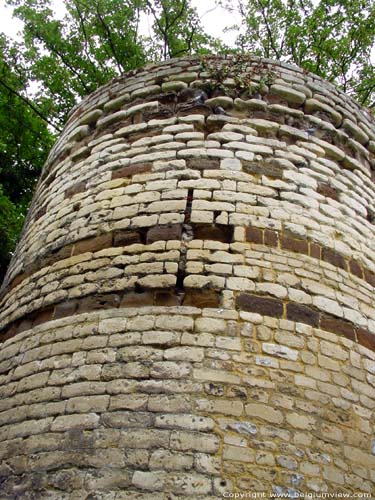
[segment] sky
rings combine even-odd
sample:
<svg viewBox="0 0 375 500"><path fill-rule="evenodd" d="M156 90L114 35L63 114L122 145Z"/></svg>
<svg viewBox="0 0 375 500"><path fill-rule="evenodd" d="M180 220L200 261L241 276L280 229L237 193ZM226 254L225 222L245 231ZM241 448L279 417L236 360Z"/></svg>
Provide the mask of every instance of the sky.
<svg viewBox="0 0 375 500"><path fill-rule="evenodd" d="M227 33L224 32L225 27L232 25L239 21L239 17L234 13L230 13L222 8L215 5L215 0L193 0L192 3L197 10L202 22L203 26L208 34L220 38L229 45L233 45L237 34L233 32ZM12 17L12 9L4 6L4 0L0 0L0 31L11 37L16 38L18 33L22 28L22 22ZM53 0L54 9L59 18L64 15L63 0ZM145 35L149 35L149 26L152 22L145 18L141 20L141 32Z"/></svg>

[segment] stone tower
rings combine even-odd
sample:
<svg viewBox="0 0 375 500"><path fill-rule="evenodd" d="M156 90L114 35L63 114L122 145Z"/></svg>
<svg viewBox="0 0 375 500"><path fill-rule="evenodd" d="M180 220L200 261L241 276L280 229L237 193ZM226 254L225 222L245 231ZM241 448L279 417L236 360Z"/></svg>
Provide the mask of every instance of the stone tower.
<svg viewBox="0 0 375 500"><path fill-rule="evenodd" d="M0 306L0 334L3 341L0 353L0 498L4 499L193 499L228 498L239 492L270 498L272 494L318 492L375 493L375 256L374 121L367 111L320 78L288 65L252 57L194 58L167 61L126 75L100 88L74 109L43 170L20 242L3 285Z"/></svg>

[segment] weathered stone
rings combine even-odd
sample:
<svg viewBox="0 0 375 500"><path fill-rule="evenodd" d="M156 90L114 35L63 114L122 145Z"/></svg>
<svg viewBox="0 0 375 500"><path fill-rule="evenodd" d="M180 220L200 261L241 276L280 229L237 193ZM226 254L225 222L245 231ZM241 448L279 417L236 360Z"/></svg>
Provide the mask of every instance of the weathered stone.
<svg viewBox="0 0 375 500"><path fill-rule="evenodd" d="M61 136L50 153L0 294L0 445L2 498L121 499L209 499L251 492L294 497L306 492L355 494L374 491L375 330L374 195L373 159L375 138L371 116L339 91L319 78L286 64L242 55L171 59L129 72L94 92L75 107Z"/></svg>
<svg viewBox="0 0 375 500"><path fill-rule="evenodd" d="M323 315L320 321L320 327L334 333L338 335L342 335L346 337L351 340L355 340L356 337L354 325L348 322L342 320L327 316Z"/></svg>
<svg viewBox="0 0 375 500"><path fill-rule="evenodd" d="M334 108L316 99L312 98L313 99L307 99L304 106L307 113L321 112L326 114L331 118L333 122L336 126L341 124L342 120L341 114L337 112Z"/></svg>
<svg viewBox="0 0 375 500"><path fill-rule="evenodd" d="M298 352L285 346L274 344L267 343L263 343L262 347L263 351L267 353L268 354L287 359L294 361L298 358Z"/></svg>
<svg viewBox="0 0 375 500"><path fill-rule="evenodd" d="M187 85L185 82L181 81L177 81L173 80L174 81L169 81L162 84L162 91L164 92L179 91L184 89L188 86Z"/></svg>
<svg viewBox="0 0 375 500"><path fill-rule="evenodd" d="M318 312L309 307L302 305L294 303L288 303L286 307L287 314L287 318L293 321L304 323L317 327L319 325L319 321L320 317Z"/></svg>
<svg viewBox="0 0 375 500"><path fill-rule="evenodd" d="M294 252L301 253L307 255L308 255L309 251L308 248L308 242L305 240L293 237L293 236L285 234L281 234L280 239L280 244L281 248L293 251Z"/></svg>
<svg viewBox="0 0 375 500"><path fill-rule="evenodd" d="M349 134L353 135L356 140L362 144L366 144L369 140L369 136L359 127L352 121L348 119L345 118L343 121L342 126L345 130L349 132Z"/></svg>
<svg viewBox="0 0 375 500"><path fill-rule="evenodd" d="M133 165L127 165L113 171L112 174L112 179L119 179L123 178L130 177L136 174L139 174L150 171L152 167L152 163L148 162L140 162Z"/></svg>
<svg viewBox="0 0 375 500"><path fill-rule="evenodd" d="M270 92L278 95L284 99L288 102L294 104L299 104L297 105L303 104L306 98L305 94L296 90L291 87L287 87L282 85L277 84L273 84L270 88Z"/></svg>
<svg viewBox="0 0 375 500"><path fill-rule="evenodd" d="M253 227L247 227L246 229L245 236L247 241L260 244L263 244L263 231L264 230Z"/></svg>
<svg viewBox="0 0 375 500"><path fill-rule="evenodd" d="M277 299L247 294L240 294L237 299L237 307L246 311L253 312L274 317L278 317L282 316L283 312L283 305L281 301Z"/></svg>
<svg viewBox="0 0 375 500"><path fill-rule="evenodd" d="M284 418L282 414L279 410L276 410L271 407L264 404L256 403L252 403L245 406L245 410L246 414L254 418L257 418L275 424L280 424L283 422Z"/></svg>

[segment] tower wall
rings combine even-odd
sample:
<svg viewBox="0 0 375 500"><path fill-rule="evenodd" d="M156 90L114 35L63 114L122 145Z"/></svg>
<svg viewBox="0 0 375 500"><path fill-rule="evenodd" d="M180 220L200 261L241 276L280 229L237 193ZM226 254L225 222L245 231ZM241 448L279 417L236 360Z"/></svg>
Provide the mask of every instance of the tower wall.
<svg viewBox="0 0 375 500"><path fill-rule="evenodd" d="M42 173L24 229L2 289L0 307L0 426L1 490L3 499L115 499L228 498L235 492L264 492L266 499L272 494L317 492L375 493L375 256L374 123L372 117L347 96L319 78L289 65L252 57L192 58L169 61L132 72L100 88L75 108Z"/></svg>

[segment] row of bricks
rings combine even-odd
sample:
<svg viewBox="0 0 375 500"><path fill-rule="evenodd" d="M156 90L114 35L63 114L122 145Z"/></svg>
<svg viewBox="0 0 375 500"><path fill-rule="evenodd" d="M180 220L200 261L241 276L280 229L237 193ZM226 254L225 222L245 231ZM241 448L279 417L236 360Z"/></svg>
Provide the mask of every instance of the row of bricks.
<svg viewBox="0 0 375 500"><path fill-rule="evenodd" d="M13 322L3 333L1 337L2 341L12 337L21 332L51 320L97 310L109 308L136 307L148 305L165 306L174 306L178 305L202 307L219 307L221 303L221 295L213 290L189 290L181 293L174 288L159 290L145 290L141 292L127 291L123 293L110 293L90 296L65 302L36 311L25 318ZM306 324L341 335L375 352L375 336L365 329L360 327L356 327L353 323L336 317L330 314L321 312L314 308L291 301L287 302L283 300L269 296L245 293L239 293L236 298L236 307L240 310L277 318L283 318L296 322Z"/></svg>

